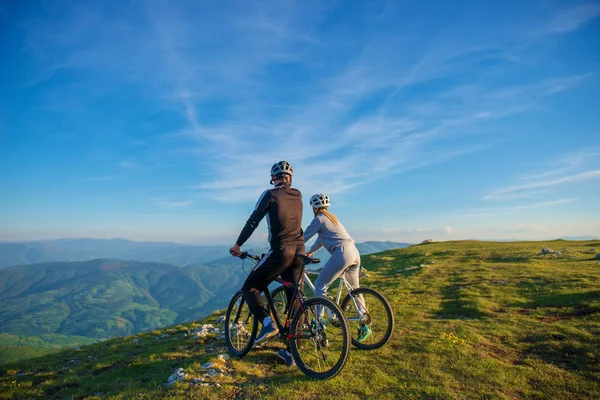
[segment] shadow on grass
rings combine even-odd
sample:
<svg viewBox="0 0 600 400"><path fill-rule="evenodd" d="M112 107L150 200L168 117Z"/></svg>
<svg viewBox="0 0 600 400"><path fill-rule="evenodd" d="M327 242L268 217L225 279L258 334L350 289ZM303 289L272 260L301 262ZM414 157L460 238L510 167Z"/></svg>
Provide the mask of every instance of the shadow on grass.
<svg viewBox="0 0 600 400"><path fill-rule="evenodd" d="M532 260L530 256L526 255L519 255L509 256L498 254L493 254L486 258L481 257L483 261L494 263L528 263Z"/></svg>
<svg viewBox="0 0 600 400"><path fill-rule="evenodd" d="M590 343L588 338L578 335L568 337L561 334L556 334L547 333L527 336L521 340L529 345L523 352L521 357L526 356L534 357L538 358L546 363L554 365L560 368L572 371L581 371L590 369L590 364L594 364L598 366L600 359L597 355L595 357L593 349L600 345L600 340L593 340L597 343Z"/></svg>
<svg viewBox="0 0 600 400"><path fill-rule="evenodd" d="M443 297L441 309L434 313L434 316L439 319L481 319L487 316L487 314L480 311L477 306L476 302L463 295L460 290L466 285L461 281L463 280L454 279L452 284L441 289L441 293Z"/></svg>
<svg viewBox="0 0 600 400"><path fill-rule="evenodd" d="M576 293L568 293L544 295L537 296L529 301L509 304L508 307L519 307L532 309L546 307L571 307L575 309L572 316L585 315L579 310L590 309L590 302L599 298L600 298L600 290L591 290L591 291Z"/></svg>

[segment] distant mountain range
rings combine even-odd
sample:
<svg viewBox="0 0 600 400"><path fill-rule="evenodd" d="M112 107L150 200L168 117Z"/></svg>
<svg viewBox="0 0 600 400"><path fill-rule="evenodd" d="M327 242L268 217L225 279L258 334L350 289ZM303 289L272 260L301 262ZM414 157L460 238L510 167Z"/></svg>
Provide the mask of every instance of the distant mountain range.
<svg viewBox="0 0 600 400"><path fill-rule="evenodd" d="M136 261L165 263L181 267L200 264L204 265L215 260L230 258L228 254L229 246L205 246L189 245L166 242L138 242L121 239L64 239L29 242L0 242L0 269L12 266L55 261L84 261L105 258ZM411 244L391 242L365 242L356 244L362 254L368 254L390 249L405 247ZM321 254L325 260L328 256L326 252ZM267 251L265 247L256 252Z"/></svg>
<svg viewBox="0 0 600 400"><path fill-rule="evenodd" d="M564 236L560 239L575 241L595 240L600 240L600 237L592 236Z"/></svg>
<svg viewBox="0 0 600 400"><path fill-rule="evenodd" d="M0 268L5 268L10 266L53 261L83 261L104 258L113 258L123 260L161 262L179 266L184 266L218 258L228 254L228 246L199 246L180 244L168 242L138 242L121 239L64 239L29 242L0 242Z"/></svg>
<svg viewBox="0 0 600 400"><path fill-rule="evenodd" d="M232 293L239 289L253 265L251 260L242 261L228 255L228 246L190 246L166 243L131 242L126 240L66 239L57 241L22 243L0 243L0 265L5 266L0 271L0 333L22 336L64 335L75 338L87 337L96 339L127 335L142 331L155 329L175 323L201 318L218 309L226 307ZM363 254L409 246L408 244L389 242L365 242L356 245ZM321 268L330 256L323 248L315 255L322 258ZM115 259L115 255L138 258L145 261ZM37 260L53 259L65 256L65 260L33 263ZM267 248L249 249L254 255L266 252ZM174 265L157 260L177 260L181 265ZM102 257L92 260L85 259L97 255ZM7 266L18 261L23 265ZM79 258L84 260L69 261Z"/></svg>

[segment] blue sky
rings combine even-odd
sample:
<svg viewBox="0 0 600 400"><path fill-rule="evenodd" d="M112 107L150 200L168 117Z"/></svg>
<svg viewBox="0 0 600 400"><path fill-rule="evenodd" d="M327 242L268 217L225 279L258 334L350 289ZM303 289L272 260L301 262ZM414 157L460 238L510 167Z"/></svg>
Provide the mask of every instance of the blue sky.
<svg viewBox="0 0 600 400"><path fill-rule="evenodd" d="M123 238L212 244L233 243L261 192L268 187L270 165L284 158L295 166L294 185L305 194L305 224L311 221L307 198L319 191L331 195L332 208L356 240L419 241L430 237L439 240L474 238L509 239L543 239L563 236L600 235L600 3L592 1L332 1L72 1L0 2L0 30L3 59L0 81L0 240L28 240L67 237ZM251 240L264 242L265 222Z"/></svg>

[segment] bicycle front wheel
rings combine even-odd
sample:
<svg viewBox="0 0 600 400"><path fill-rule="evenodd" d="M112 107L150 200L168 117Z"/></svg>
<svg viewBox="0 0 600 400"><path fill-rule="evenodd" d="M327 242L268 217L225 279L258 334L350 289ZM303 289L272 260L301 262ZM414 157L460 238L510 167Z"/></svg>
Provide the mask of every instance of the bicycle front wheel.
<svg viewBox="0 0 600 400"><path fill-rule="evenodd" d="M368 350L380 348L390 340L392 333L394 321L393 313L390 305L383 295L373 289L362 287L354 290L343 299L341 307L348 321L352 334L352 344L356 347L360 349Z"/></svg>
<svg viewBox="0 0 600 400"><path fill-rule="evenodd" d="M248 353L251 349L257 334L258 322L251 312L245 299L242 292L238 291L232 298L228 307L225 319L225 338L226 344L230 353L236 356L241 357Z"/></svg>
<svg viewBox="0 0 600 400"><path fill-rule="evenodd" d="M349 356L351 337L346 319L340 308L333 302L325 298L318 297L307 300L296 310L290 326L290 345L293 358L300 370L309 377L323 380L332 378L341 372Z"/></svg>

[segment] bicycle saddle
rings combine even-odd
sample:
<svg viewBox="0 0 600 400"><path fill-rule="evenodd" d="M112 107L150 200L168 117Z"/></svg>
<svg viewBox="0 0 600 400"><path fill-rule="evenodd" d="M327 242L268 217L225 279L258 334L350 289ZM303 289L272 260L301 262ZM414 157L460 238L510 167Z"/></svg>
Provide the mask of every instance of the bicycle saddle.
<svg viewBox="0 0 600 400"><path fill-rule="evenodd" d="M296 255L299 257L300 257L305 265L309 264L313 264L320 263L320 259L316 258L309 257L305 255L301 254Z"/></svg>

